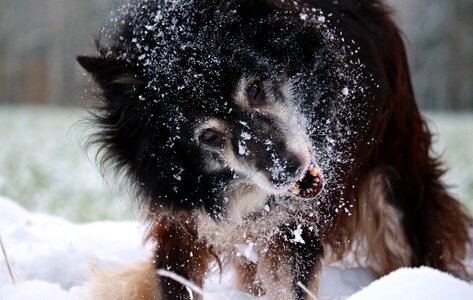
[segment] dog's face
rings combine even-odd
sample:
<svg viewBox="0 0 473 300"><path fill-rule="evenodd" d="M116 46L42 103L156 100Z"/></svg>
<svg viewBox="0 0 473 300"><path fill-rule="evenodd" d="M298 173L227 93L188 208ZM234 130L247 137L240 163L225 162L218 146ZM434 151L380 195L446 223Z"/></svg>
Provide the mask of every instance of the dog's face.
<svg viewBox="0 0 473 300"><path fill-rule="evenodd" d="M314 156L313 147L305 129L304 118L297 108L292 92L290 82L284 78L276 79L251 77L243 75L234 83L233 88L225 97L226 101L218 108L218 113L209 116L208 112L200 111L195 115L193 130L194 137L192 141L199 147L202 157L204 172L213 173L219 173L228 168L238 177L243 179L252 185L256 185L271 194L281 194L286 193L305 177ZM318 190L318 183L313 181L317 188L311 188L299 194L308 197L315 196Z"/></svg>
<svg viewBox="0 0 473 300"><path fill-rule="evenodd" d="M297 198L303 201L317 197L328 199L331 189L321 193L324 179L332 188L332 193L339 189L343 171L347 172L354 144L366 139L365 124L353 121L363 117L349 112L363 107L364 114L369 114L369 88L355 86L355 82L362 80L361 73L340 46L333 41L336 33L325 24L318 11L309 11L273 1L200 1L149 2L145 5L124 6L114 23L105 33L105 40L99 48L100 57L79 57L79 63L92 74L103 91L104 102L96 118L102 129L95 137L105 150L104 159L125 170L139 192L153 207L170 206L179 209L205 208L217 215L226 215L226 209L246 193L254 195L255 209L263 205L268 196ZM231 197L238 191L240 197Z"/></svg>

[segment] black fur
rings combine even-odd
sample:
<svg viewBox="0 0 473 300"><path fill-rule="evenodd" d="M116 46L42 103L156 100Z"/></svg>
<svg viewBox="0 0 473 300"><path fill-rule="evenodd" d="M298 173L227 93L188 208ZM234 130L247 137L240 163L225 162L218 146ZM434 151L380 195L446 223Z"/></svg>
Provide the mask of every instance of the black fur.
<svg viewBox="0 0 473 300"><path fill-rule="evenodd" d="M294 90L305 96L297 99L312 125L310 129L315 143L322 149L325 135L335 138L341 131L350 130L342 147L355 148L360 142L349 144L350 140L369 140L365 125L350 120L372 114L376 107L372 94L377 92L373 84L365 85L363 90L352 89L353 94L359 93L366 100L345 106L339 95L344 86L352 86L353 80L369 80L369 76L356 71L351 79L350 69L339 74L345 62L338 61L342 55L336 40L328 44L319 28L308 24L299 17L300 11L291 5L276 1L191 1L171 9L159 1L151 1L138 11L126 14L124 25L119 23L107 31L100 45L98 58L80 57L79 62L92 74L104 91L104 101L97 114L98 125L103 129L94 140L104 147L104 160L127 172L134 182L142 200L147 202L153 210L161 205L179 210L188 210L201 205L213 213L221 213L223 188L234 175L227 171L217 174L206 174L201 171L201 151L192 143L191 128L199 117L217 117L234 124L235 130L242 130L238 120L254 119L230 101L238 79L245 74L258 75L260 80L269 79L277 82L283 76L293 79L297 84ZM155 24L149 19L160 9L168 13L153 31L145 32L145 24ZM344 124L328 124L334 114L344 115L340 122L351 122L350 127L343 128ZM173 21L184 29L182 33L169 29L168 23ZM357 106L364 106L364 116L352 115L349 110L357 110ZM353 168L351 162L335 168ZM138 43L149 47L149 51L137 48ZM271 160L267 158L262 164L271 165ZM156 32L162 32L163 37L152 36ZM178 174L182 180L176 180L173 174ZM254 122L265 123L264 117ZM140 60L140 56L145 56L146 63ZM332 155L321 150L321 155Z"/></svg>

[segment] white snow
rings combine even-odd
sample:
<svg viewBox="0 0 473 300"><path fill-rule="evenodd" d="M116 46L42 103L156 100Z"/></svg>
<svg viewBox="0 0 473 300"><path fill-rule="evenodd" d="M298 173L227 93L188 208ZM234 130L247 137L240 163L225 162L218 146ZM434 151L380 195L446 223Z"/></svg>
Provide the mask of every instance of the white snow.
<svg viewBox="0 0 473 300"><path fill-rule="evenodd" d="M305 244L305 242L302 237L303 230L301 225L300 223L294 231L293 230L294 239L289 240L294 243L300 243Z"/></svg>
<svg viewBox="0 0 473 300"><path fill-rule="evenodd" d="M429 299L473 299L473 285L467 283L459 280L449 275L433 269L423 267L416 269L400 269L379 280L374 282L367 288L351 297L350 300L382 299L385 300L397 300L401 299L406 300Z"/></svg>
<svg viewBox="0 0 473 300"><path fill-rule="evenodd" d="M304 21L308 20L309 16L305 13L300 13L299 15L300 19Z"/></svg>
<svg viewBox="0 0 473 300"><path fill-rule="evenodd" d="M244 141L239 141L238 144L238 151L240 155L247 155L247 150L246 145Z"/></svg>
<svg viewBox="0 0 473 300"><path fill-rule="evenodd" d="M87 299L86 291L80 286L88 277L92 265L105 269L115 268L146 259L151 252L149 248L141 246L144 230L137 222L98 222L86 224L75 224L53 216L28 212L11 200L0 196L0 234L5 245L17 283L15 287L12 283L3 257L0 253L0 300L23 299L49 299L53 300L76 299ZM472 285L430 268L402 269L371 283L374 278L369 269L359 268L347 268L339 266L325 266L322 273L319 294L319 299L348 299L352 300L387 299L446 299L469 300L473 299L473 289ZM239 300L256 298L232 290L231 286L233 275L229 272L223 274L220 284L218 276L210 279L205 286L206 300L229 299ZM241 248L243 254L254 259L251 244Z"/></svg>
<svg viewBox="0 0 473 300"><path fill-rule="evenodd" d="M235 245L235 246L238 251L237 256L239 256L243 255L245 258L254 263L257 263L258 261L258 253L255 251L253 242L251 242L247 244L239 244Z"/></svg>
<svg viewBox="0 0 473 300"><path fill-rule="evenodd" d="M28 281L22 282L15 286L11 285L4 285L0 286L0 296L3 299L15 300L36 299L65 299L63 300L72 299L80 299L81 295L80 292L76 293L69 292L62 289L59 285L43 281L37 280L32 280Z"/></svg>
<svg viewBox="0 0 473 300"><path fill-rule="evenodd" d="M0 252L0 299L68 299L61 296L65 293L72 295L73 287L85 281L90 273L90 268L93 264L100 268L107 268L145 259L149 250L142 247L142 229L137 222L98 222L86 224L74 224L59 218L41 214L29 213L11 200L0 197L0 234L4 244L18 285L13 288L3 257Z"/></svg>

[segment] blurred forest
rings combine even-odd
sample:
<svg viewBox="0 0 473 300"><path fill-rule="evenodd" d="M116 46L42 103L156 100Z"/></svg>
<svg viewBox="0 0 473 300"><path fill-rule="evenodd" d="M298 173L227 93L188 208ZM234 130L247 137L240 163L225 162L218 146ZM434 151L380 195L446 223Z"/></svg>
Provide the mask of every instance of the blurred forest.
<svg viewBox="0 0 473 300"><path fill-rule="evenodd" d="M77 54L93 53L93 36L110 17L110 10L119 0L0 0L0 104L32 104L81 105L81 96L87 83L75 60ZM421 107L428 110L473 110L473 0L387 0L396 11L396 18L402 29L406 38L416 94Z"/></svg>
<svg viewBox="0 0 473 300"><path fill-rule="evenodd" d="M84 77L75 59L78 54L93 53L93 37L110 16L109 11L118 0L0 0L0 104L40 104L73 105L81 104L81 96L84 92Z"/></svg>

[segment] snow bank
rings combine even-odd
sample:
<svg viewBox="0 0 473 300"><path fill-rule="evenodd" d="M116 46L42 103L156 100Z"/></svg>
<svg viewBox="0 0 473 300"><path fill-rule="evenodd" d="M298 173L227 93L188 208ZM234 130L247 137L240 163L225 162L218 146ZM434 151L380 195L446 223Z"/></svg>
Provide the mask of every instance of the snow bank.
<svg viewBox="0 0 473 300"><path fill-rule="evenodd" d="M349 300L377 300L381 299L386 300L420 300L418 299L440 300L444 299L469 300L473 299L473 285L466 283L440 271L425 267L415 269L400 269L374 282L366 288L349 298Z"/></svg>
<svg viewBox="0 0 473 300"><path fill-rule="evenodd" d="M148 255L148 250L142 247L142 229L137 222L100 222L85 224L73 224L62 219L42 214L29 213L11 200L0 197L0 233L4 242L15 277L19 283L16 288L11 285L11 280L4 262L3 256L0 254L0 299L66 299L62 293L69 294L73 287L80 285L90 274L91 265L107 268L145 259ZM57 298L49 295L58 295Z"/></svg>
<svg viewBox="0 0 473 300"><path fill-rule="evenodd" d="M11 285L4 285L0 286L0 295L1 299L15 300L38 299L64 300L75 299L79 299L82 297L78 294L74 294L70 292L64 290L58 285L44 281L34 280L19 283L15 286Z"/></svg>
<svg viewBox="0 0 473 300"><path fill-rule="evenodd" d="M137 222L100 222L85 224L74 224L58 218L41 214L30 213L9 199L0 197L0 231L17 283L15 287L11 282L3 257L0 254L0 299L10 300L15 299L73 299L86 299L86 292L79 286L89 277L91 264L106 269L114 268L145 259L151 251L142 245L143 229ZM427 268L399 270L373 283L373 276L369 270L361 268L345 268L328 266L323 269L319 294L319 300L332 299L348 299L352 300L367 299L448 299L469 300L473 299L473 286L438 271ZM220 283L217 275L204 286L208 295L205 300L231 299L236 300L249 300L255 298L231 290L232 274L226 274Z"/></svg>

